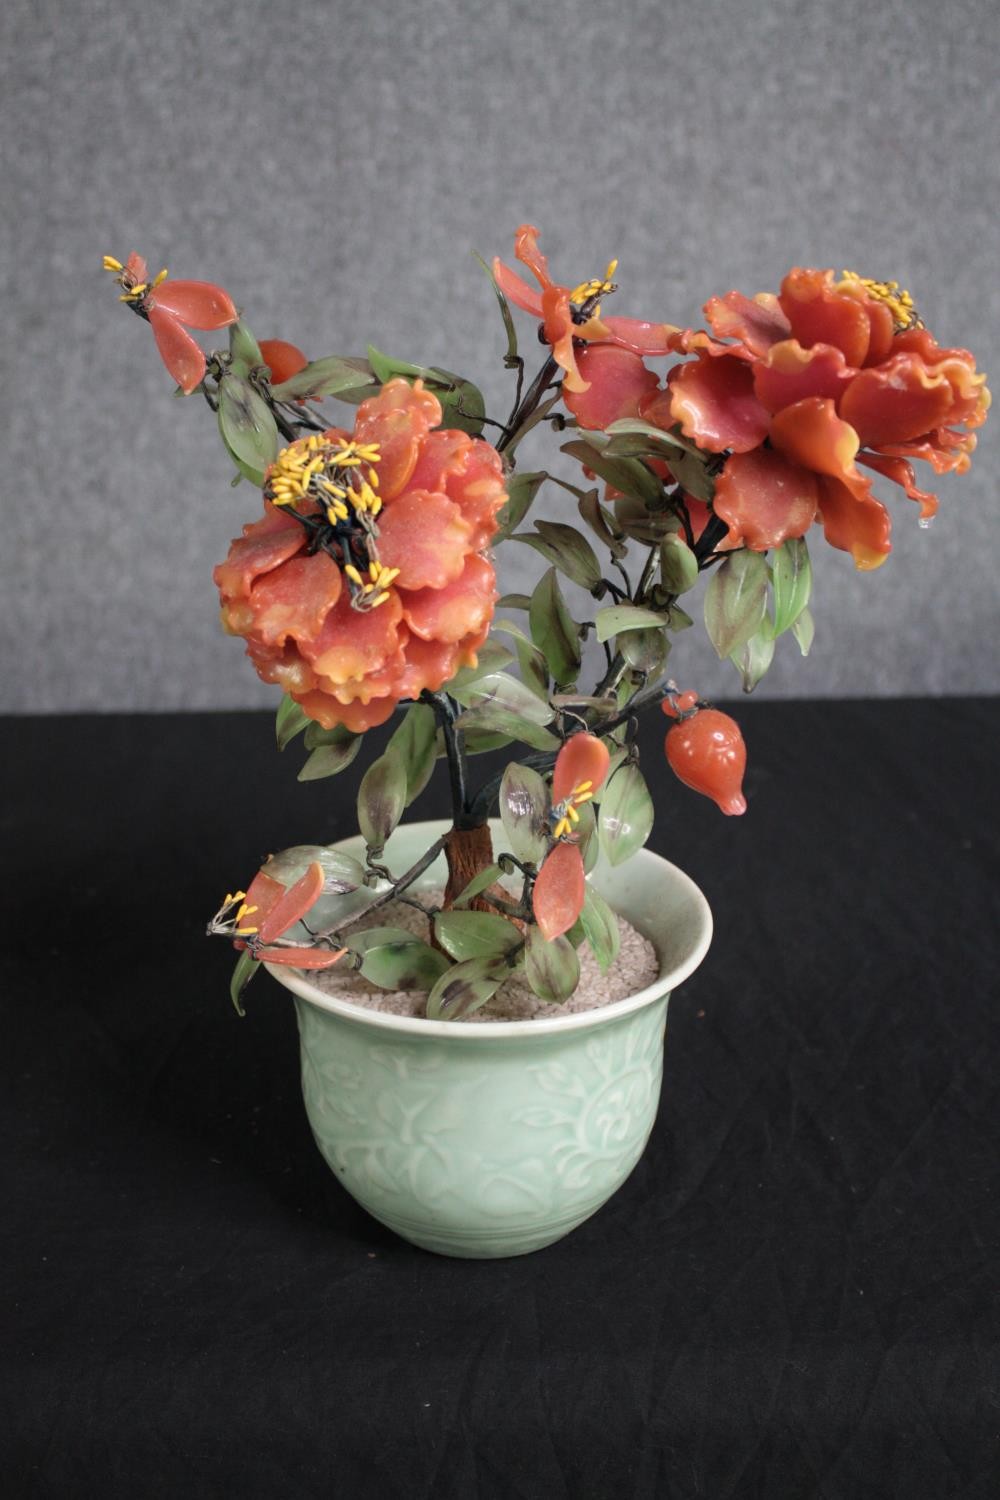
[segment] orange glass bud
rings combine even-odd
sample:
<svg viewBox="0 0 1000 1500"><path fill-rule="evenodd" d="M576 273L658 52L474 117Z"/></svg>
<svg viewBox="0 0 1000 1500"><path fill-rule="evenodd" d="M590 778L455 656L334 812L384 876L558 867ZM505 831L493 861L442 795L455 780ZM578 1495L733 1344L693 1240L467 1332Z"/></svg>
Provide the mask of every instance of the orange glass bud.
<svg viewBox="0 0 1000 1500"><path fill-rule="evenodd" d="M560 842L553 847L543 862L533 888L532 909L540 931L547 941L552 941L573 926L580 914L585 900L586 886L582 853L577 843Z"/></svg>
<svg viewBox="0 0 1000 1500"><path fill-rule="evenodd" d="M575 789L583 785L592 793L598 791L606 776L610 760L610 754L606 744L595 735L583 732L575 734L567 740L557 755L553 776L552 791L553 803L559 804L572 795Z"/></svg>
<svg viewBox="0 0 1000 1500"><path fill-rule="evenodd" d="M672 725L666 736L665 750L668 763L682 782L715 801L721 810L728 815L740 815L747 809L742 790L742 780L746 764L746 749L739 727L731 717L713 708L705 708L693 712ZM675 711L667 699L662 706L669 717L676 717ZM685 693L678 700L678 706L684 709L683 699L693 696Z"/></svg>
<svg viewBox="0 0 1000 1500"><path fill-rule="evenodd" d="M283 339L261 340L259 346L264 363L271 369L271 385L282 384L303 369L308 362L306 356L294 345Z"/></svg>

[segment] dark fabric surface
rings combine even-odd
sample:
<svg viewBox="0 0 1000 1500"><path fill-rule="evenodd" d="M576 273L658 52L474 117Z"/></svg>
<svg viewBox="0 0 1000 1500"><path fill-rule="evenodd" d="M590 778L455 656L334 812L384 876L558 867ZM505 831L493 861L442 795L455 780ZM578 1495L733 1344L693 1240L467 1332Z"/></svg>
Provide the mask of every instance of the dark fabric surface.
<svg viewBox="0 0 1000 1500"><path fill-rule="evenodd" d="M997 1359L997 848L994 785L1000 702L740 704L750 755L748 816L730 820L673 781L662 762L660 724L646 726L643 757L660 809L652 844L695 876L715 909L716 941L702 969L671 1000L662 1109L644 1160L611 1204L564 1242L527 1259L473 1263L434 1258L394 1238L344 1195L312 1144L299 1096L296 1030L288 996L266 978L251 988L244 1022L229 1008L229 950L204 940L204 920L268 849L350 832L356 768L338 780L298 785L299 748L276 754L267 715L8 720L3 723L6 938L3 978L4 1325L0 1355L0 1492L2 1496L367 1496L405 1500L636 1500L772 1496L784 1500L995 1500L1000 1484L1000 1363Z"/></svg>

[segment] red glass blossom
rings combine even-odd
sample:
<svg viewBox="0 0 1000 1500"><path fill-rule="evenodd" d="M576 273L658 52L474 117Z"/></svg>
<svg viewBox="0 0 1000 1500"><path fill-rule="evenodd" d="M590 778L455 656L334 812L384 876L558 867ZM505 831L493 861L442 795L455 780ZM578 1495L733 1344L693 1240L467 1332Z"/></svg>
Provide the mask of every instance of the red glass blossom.
<svg viewBox="0 0 1000 1500"><path fill-rule="evenodd" d="M227 292L214 284L188 280L166 281L164 270L150 283L145 259L133 252L123 266L112 257L104 257L105 270L114 271L123 289L122 299L134 306L149 322L161 357L169 373L186 395L192 393L203 380L206 368L205 354L186 329L218 330L238 320L238 312Z"/></svg>
<svg viewBox="0 0 1000 1500"><path fill-rule="evenodd" d="M213 575L221 593L223 628L247 640L247 652L262 679L279 685L325 728L341 725L358 733L386 721L398 701L438 689L464 665L474 665L493 614L496 595L494 568L482 554L496 530L496 513L507 500L501 459L487 441L441 427L441 404L422 384L395 378L359 407L352 435L335 429L299 440L284 451L266 476L264 517L246 527Z"/></svg>
<svg viewBox="0 0 1000 1500"><path fill-rule="evenodd" d="M307 365L308 361L304 353L296 346L287 341L279 339L260 340L259 347L264 363L269 367L271 374L271 385L278 385L290 379Z"/></svg>
<svg viewBox="0 0 1000 1500"><path fill-rule="evenodd" d="M612 261L602 279L594 279L572 288L552 282L546 258L538 248L538 229L523 224L515 234L514 256L530 270L538 283L537 289L497 258L493 262L494 276L502 292L513 303L541 321L545 339L564 374L561 391L567 405L584 427L599 428L618 417L636 414L639 397L657 385L657 377L643 365L642 354L663 355L672 351L671 337L679 331L671 325L601 314L599 299L614 289L610 280L617 263Z"/></svg>
<svg viewBox="0 0 1000 1500"><path fill-rule="evenodd" d="M246 893L239 893L226 901L243 900L235 916L234 932L244 934L233 941L237 951L249 948L255 958L282 965L292 965L299 968L320 969L331 967L346 953L347 949L331 950L290 946L273 946L277 941L308 913L323 891L325 878L322 866L317 862L311 865L300 879L288 889L261 870L255 877Z"/></svg>
<svg viewBox="0 0 1000 1500"><path fill-rule="evenodd" d="M545 857L533 886L532 911L543 935L549 942L572 927L582 911L586 892L583 858L575 833L580 807L590 800L603 784L610 764L610 753L604 741L589 733L581 732L568 739L558 753L553 771L551 816L557 841Z"/></svg>
<svg viewBox="0 0 1000 1500"><path fill-rule="evenodd" d="M911 459L924 459L938 473L966 470L991 398L972 355L964 349L941 348L916 318L910 297L893 283L878 283L846 273L837 281L832 271L793 268L777 297L764 293L751 300L734 291L709 301L703 308L712 332L688 329L674 338L674 347L695 357L669 374L669 417L703 448L728 455L716 485L714 510L730 526L729 541L762 551L802 534L819 517L830 543L851 552L859 569L879 567L890 550L890 518L859 463L896 483L920 505L922 519L935 514L938 498L917 488Z"/></svg>

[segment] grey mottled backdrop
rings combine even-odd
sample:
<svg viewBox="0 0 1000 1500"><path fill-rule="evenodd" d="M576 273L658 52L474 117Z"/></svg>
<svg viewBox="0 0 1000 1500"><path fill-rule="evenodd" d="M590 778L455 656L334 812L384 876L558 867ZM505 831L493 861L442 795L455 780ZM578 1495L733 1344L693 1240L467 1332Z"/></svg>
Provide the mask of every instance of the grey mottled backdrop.
<svg viewBox="0 0 1000 1500"><path fill-rule="evenodd" d="M906 284L941 341L973 346L986 369L997 367L997 6L986 0L945 8L939 0L624 0L616 7L463 0L345 0L332 4L174 0L160 7L95 0L8 0L3 17L5 400L9 418L2 569L3 709L16 710L237 706L275 701L217 627L210 568L256 505L248 487L228 489L229 471L201 401L175 402L146 330L119 310L99 256L139 249L177 275L218 280L232 292L259 336L288 336L316 355L378 347L478 376L501 413L508 395L492 295L469 250L508 253L516 224L535 221L560 276L575 281L620 255L620 310L688 322L713 292L774 288L790 263L844 266ZM996 691L996 438L988 428L971 475L941 482L942 512L926 534L905 499L895 501L895 554L876 575L856 574L848 557L817 544L816 647L806 663L787 640L761 692L785 695ZM675 673L710 696L735 691L733 672L690 636L675 651ZM533 577L534 555L508 547L506 587Z"/></svg>

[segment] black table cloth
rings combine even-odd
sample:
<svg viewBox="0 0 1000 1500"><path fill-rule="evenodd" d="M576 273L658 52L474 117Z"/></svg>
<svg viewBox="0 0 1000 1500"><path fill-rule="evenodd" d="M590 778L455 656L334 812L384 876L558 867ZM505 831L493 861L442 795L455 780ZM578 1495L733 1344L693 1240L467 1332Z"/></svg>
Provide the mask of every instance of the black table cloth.
<svg viewBox="0 0 1000 1500"><path fill-rule="evenodd" d="M470 1263L433 1257L393 1237L343 1193L312 1143L299 1095L296 1027L288 995L265 977L250 988L243 1022L227 1000L231 951L204 938L205 919L270 849L351 832L359 765L338 779L298 784L299 746L277 754L266 714L88 717L3 720L5 945L2 1000L4 1239L0 1496L371 1497L375 1500L642 1500L768 1496L783 1500L994 1500L1000 1490L1000 1377L996 1333L998 1275L996 774L998 701L740 703L749 753L747 816L731 820L674 781L662 760L662 723L648 723L640 743L659 811L651 845L691 872L715 909L716 938L702 969L671 999L662 1108L646 1156L613 1202L564 1242L525 1259ZM411 815L442 810L426 792Z"/></svg>

